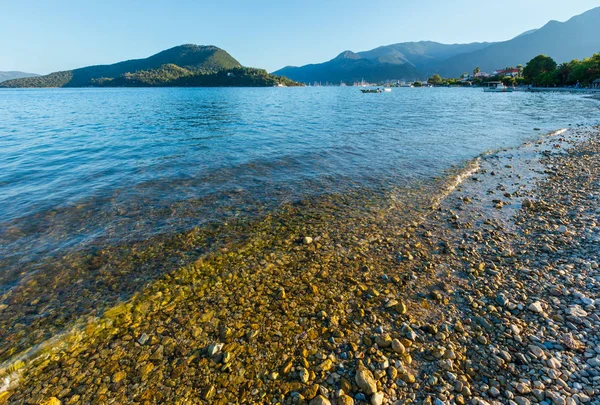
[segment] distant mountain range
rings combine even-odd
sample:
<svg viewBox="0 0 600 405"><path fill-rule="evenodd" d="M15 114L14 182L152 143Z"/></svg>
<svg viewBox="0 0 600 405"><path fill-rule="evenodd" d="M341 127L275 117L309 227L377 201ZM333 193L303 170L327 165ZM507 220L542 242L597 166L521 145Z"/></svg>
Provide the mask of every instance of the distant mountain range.
<svg viewBox="0 0 600 405"><path fill-rule="evenodd" d="M0 71L0 82L3 82L9 80L23 78L40 76L38 74L22 72L18 71Z"/></svg>
<svg viewBox="0 0 600 405"><path fill-rule="evenodd" d="M475 66L480 66L481 70L489 72L497 69L520 64L524 65L537 55L544 54L550 56L558 63L568 62L574 59L582 59L600 51L600 7L588 11L565 22L551 21L541 28L521 35L511 40L493 44L488 47L471 53L456 55L448 59L437 68L436 72L445 76L456 76L466 71L471 72Z"/></svg>
<svg viewBox="0 0 600 405"><path fill-rule="evenodd" d="M321 82L337 83L341 81L350 83L364 80L370 82L384 81L390 79L399 79L411 81L423 78L432 67L446 59L457 54L470 52L488 47L489 43L477 43L462 45L447 45L428 41L403 43L379 47L369 51L355 53L351 51L345 51L332 60L319 64L313 64L300 67L286 67L273 73L275 74L285 76L304 83Z"/></svg>
<svg viewBox="0 0 600 405"><path fill-rule="evenodd" d="M144 59L130 60L109 65L99 65L52 73L48 75L15 79L0 83L0 87L135 87L174 86L200 86L204 87L221 86L272 86L280 84L291 85L296 84L289 80L272 75L261 69L245 68L235 59L225 51L215 46L187 45L174 47Z"/></svg>
<svg viewBox="0 0 600 405"><path fill-rule="evenodd" d="M551 21L541 28L528 31L508 41L492 43L479 43L447 45L429 41L402 43L379 47L369 51L359 52L346 51L327 62L296 67L288 66L273 73L306 83L319 82L337 83L341 81L348 82L361 81L407 80L424 79L436 73L444 77L457 77L466 72L472 72L478 65L482 71L492 73L494 70L526 63L538 54L547 54L560 63L591 56L600 51L600 7L588 11L565 22Z"/></svg>

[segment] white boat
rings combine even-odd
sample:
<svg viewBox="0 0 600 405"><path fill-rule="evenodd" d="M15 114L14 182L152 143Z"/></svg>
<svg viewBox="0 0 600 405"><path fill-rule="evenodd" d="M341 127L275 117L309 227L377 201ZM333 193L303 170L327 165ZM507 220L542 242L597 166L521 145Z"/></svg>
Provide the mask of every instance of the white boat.
<svg viewBox="0 0 600 405"><path fill-rule="evenodd" d="M387 87L382 90L385 92L391 92L392 90L393 89Z"/></svg>
<svg viewBox="0 0 600 405"><path fill-rule="evenodd" d="M488 82L488 87L484 88L484 92L512 92L515 90L511 87L507 87L502 84L504 83L498 82L490 82L489 84Z"/></svg>

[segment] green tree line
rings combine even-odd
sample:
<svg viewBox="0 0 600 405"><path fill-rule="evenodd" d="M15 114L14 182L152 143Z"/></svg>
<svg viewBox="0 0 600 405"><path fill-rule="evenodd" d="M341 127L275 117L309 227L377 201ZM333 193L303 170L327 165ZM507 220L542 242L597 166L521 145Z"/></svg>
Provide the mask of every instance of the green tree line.
<svg viewBox="0 0 600 405"><path fill-rule="evenodd" d="M217 72L200 68L184 68L174 64L165 64L158 68L124 73L117 77L105 77L93 78L86 82L85 86L98 87L270 87L279 85L296 86L301 85L287 78L270 74L264 69L237 67L221 70ZM39 77L19 79L19 87L60 87L71 86L70 82L73 76L73 71L54 73L44 77ZM9 87L13 84L9 81L2 84Z"/></svg>
<svg viewBox="0 0 600 405"><path fill-rule="evenodd" d="M240 67L214 72L193 71L172 64L168 64L156 69L128 73L114 79L96 79L94 85L104 87L268 87L282 84L288 86L295 86L299 84L287 78L273 75L262 69Z"/></svg>
<svg viewBox="0 0 600 405"><path fill-rule="evenodd" d="M540 55L532 59L523 70L524 79L526 84L545 87L564 86L578 86L586 87L592 84L596 79L600 78L600 52L580 61L576 60L558 65L551 57L544 55Z"/></svg>
<svg viewBox="0 0 600 405"><path fill-rule="evenodd" d="M582 60L576 60L558 65L551 57L544 55L538 55L527 63L525 67L517 66L523 72L516 77L508 76L493 76L488 78L474 77L468 80L464 80L461 78L454 78L444 79L436 74L429 78L428 83L439 86L459 86L484 85L488 82L493 81L502 81L506 86L523 85L528 85L546 87L557 87L572 86L587 87L591 85L596 79L600 78L600 52ZM474 76L481 71L478 66L473 70Z"/></svg>

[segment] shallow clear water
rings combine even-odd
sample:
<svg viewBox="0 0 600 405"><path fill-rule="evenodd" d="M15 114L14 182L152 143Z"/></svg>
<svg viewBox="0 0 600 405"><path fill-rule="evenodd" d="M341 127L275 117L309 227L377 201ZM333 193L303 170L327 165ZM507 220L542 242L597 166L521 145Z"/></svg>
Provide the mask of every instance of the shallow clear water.
<svg viewBox="0 0 600 405"><path fill-rule="evenodd" d="M534 127L546 131L574 124L598 122L598 102L574 95L514 93L495 94L473 89L394 89L393 93L363 95L355 88L219 89L53 89L0 91L0 246L0 255L33 258L102 237L117 242L173 231L234 215L250 215L258 209L270 209L284 202L324 192L343 192L356 186L380 190L390 187L405 186L441 175L446 170L487 150L517 145L537 134Z"/></svg>
<svg viewBox="0 0 600 405"><path fill-rule="evenodd" d="M425 206L449 172L485 151L518 145L543 133L572 125L599 124L600 102L579 96L560 94L494 94L475 89L399 89L383 94L363 94L351 88L178 89L68 89L0 90L0 328L0 362L49 338L83 317L99 313L119 301L126 300L162 273L186 264L216 248L240 242L262 227L253 225L272 212L274 232L292 222L340 220L351 235L360 238L371 209L394 207L394 221L410 220L414 207Z"/></svg>

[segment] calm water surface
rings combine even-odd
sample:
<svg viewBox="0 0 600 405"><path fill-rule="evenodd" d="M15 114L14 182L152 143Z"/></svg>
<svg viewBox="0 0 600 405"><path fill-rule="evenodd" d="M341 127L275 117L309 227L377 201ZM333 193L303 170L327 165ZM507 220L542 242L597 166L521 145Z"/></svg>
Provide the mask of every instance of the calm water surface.
<svg viewBox="0 0 600 405"><path fill-rule="evenodd" d="M317 193L345 192L352 187L381 188L402 186L440 176L445 170L485 151L519 144L535 136L534 128L548 131L574 124L594 123L598 116L598 102L579 96L523 93L495 94L473 89L396 89L392 93L363 95L355 88L259 89L53 89L0 91L0 243L0 255L30 259L102 237L116 242L180 229L216 220L230 212L252 214L257 205L269 207Z"/></svg>

